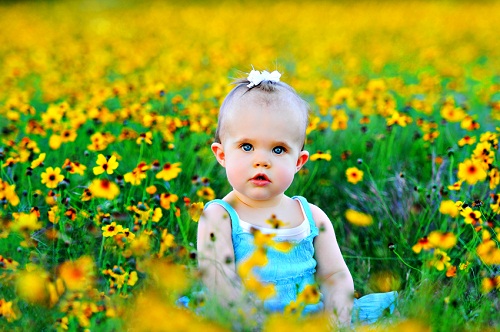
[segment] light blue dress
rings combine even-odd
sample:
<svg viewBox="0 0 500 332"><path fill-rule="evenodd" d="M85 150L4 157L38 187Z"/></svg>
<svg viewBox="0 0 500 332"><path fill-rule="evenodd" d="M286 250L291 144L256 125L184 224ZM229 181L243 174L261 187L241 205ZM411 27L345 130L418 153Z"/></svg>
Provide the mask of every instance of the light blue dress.
<svg viewBox="0 0 500 332"><path fill-rule="evenodd" d="M315 284L316 261L314 257L314 249L313 240L318 234L318 229L315 224L308 202L304 197L296 196L292 198L299 201L310 225L310 234L302 240L290 240L295 244L289 252L281 252L271 247L267 248L267 253L268 264L262 267L254 268L254 273L262 283L271 283L275 285L276 295L263 302L264 309L270 312L282 312L289 303L296 300L298 295L306 286ZM352 321L362 323L372 323L382 316L386 309L392 313L396 305L397 291L387 293L376 293L367 295L359 299L355 299L353 308ZM231 205L221 199L217 199L206 203L205 208L212 204L219 204L227 211L230 217L232 228L232 238L235 256L235 262L236 266L247 259L255 250L253 235L245 231L241 228L238 215ZM304 307L302 313L307 314L322 311L324 306L322 300L315 304L309 304ZM177 301L181 305L187 305L189 301L185 296ZM280 241L280 237L275 237L274 241Z"/></svg>

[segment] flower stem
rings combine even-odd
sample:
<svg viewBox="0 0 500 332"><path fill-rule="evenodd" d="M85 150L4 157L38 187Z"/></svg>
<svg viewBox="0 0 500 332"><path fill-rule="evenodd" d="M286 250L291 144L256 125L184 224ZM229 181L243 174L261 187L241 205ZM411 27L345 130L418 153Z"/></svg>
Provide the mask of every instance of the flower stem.
<svg viewBox="0 0 500 332"><path fill-rule="evenodd" d="M423 272L421 270L410 265L394 250L393 251L394 253L401 262L408 267L421 273Z"/></svg>

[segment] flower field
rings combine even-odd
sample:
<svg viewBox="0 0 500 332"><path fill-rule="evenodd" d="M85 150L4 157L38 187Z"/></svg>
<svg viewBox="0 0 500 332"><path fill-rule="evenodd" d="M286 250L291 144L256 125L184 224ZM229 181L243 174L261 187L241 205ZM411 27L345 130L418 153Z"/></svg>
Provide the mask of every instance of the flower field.
<svg viewBox="0 0 500 332"><path fill-rule="evenodd" d="M417 1L399 2L387 1L336 2L169 2L61 1L0 3L0 224L0 330L73 331L187 331L236 329L222 309L206 315L195 314L196 309L210 306L198 292L200 272L196 267L196 225L205 203L231 190L211 151L218 109L233 80L255 69L280 70L283 81L293 86L312 106L306 148L312 156L287 193L302 196L324 209L333 223L342 252L354 278L356 296L398 290L397 314L371 327L357 325L357 330L442 331L491 331L500 330L500 178L498 156L500 116L500 1ZM327 330L323 316L303 319L292 314L264 318L263 331ZM253 330L256 324L242 313L238 329ZM184 294L191 298L189 311L175 303Z"/></svg>

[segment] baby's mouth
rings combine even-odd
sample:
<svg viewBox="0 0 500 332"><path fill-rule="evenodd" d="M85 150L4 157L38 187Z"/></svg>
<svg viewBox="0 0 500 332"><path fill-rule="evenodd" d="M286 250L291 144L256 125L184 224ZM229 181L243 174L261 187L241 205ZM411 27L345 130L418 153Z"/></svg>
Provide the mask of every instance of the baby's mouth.
<svg viewBox="0 0 500 332"><path fill-rule="evenodd" d="M265 180L269 181L268 177L264 174L259 174L255 176L251 179L258 180Z"/></svg>

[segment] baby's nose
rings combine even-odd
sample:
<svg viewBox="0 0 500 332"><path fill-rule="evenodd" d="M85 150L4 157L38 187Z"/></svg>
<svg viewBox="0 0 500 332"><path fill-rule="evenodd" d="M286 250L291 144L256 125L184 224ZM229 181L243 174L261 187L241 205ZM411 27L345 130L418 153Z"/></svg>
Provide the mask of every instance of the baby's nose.
<svg viewBox="0 0 500 332"><path fill-rule="evenodd" d="M262 153L260 154L256 154L254 161L254 167L263 167L267 168L270 167L271 164L266 154Z"/></svg>

